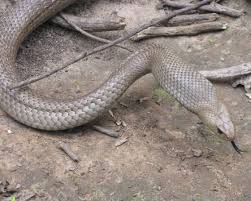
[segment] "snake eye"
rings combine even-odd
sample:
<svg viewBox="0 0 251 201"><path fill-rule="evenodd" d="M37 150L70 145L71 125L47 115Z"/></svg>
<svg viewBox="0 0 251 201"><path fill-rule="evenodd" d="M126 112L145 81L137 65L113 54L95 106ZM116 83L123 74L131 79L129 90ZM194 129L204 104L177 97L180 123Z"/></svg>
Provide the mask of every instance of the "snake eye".
<svg viewBox="0 0 251 201"><path fill-rule="evenodd" d="M223 134L223 131L221 129L217 128L217 132L220 134Z"/></svg>

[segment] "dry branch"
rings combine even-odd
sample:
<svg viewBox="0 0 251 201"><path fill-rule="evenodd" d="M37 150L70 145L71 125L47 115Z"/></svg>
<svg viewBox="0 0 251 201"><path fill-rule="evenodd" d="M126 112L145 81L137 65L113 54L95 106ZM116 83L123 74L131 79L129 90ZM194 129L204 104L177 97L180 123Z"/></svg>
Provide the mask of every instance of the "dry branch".
<svg viewBox="0 0 251 201"><path fill-rule="evenodd" d="M106 135L114 138L118 138L119 137L119 133L115 131L101 126L95 125L92 126L93 129Z"/></svg>
<svg viewBox="0 0 251 201"><path fill-rule="evenodd" d="M145 29L149 27L154 26L163 22L171 19L176 16L191 10L197 9L198 8L213 1L214 0L203 0L203 1L185 8L184 8L174 11L168 15L165 15L159 18L155 19L148 23L144 24L141 26L131 31L127 34L126 35L115 40L110 43L103 45L93 49L92 51L82 53L72 60L67 62L62 66L59 68L50 71L43 74L21 82L16 84L16 85L10 87L11 90L22 87L40 80L50 76L66 68L74 63L75 63L82 59L101 51L120 43L126 40Z"/></svg>
<svg viewBox="0 0 251 201"><path fill-rule="evenodd" d="M112 15L111 17L101 18L103 19L91 18L85 18L72 15L68 14L64 14L71 22L75 24L82 29L86 31L95 32L108 31L117 30L121 30L125 28L126 24L124 23L124 19L116 15ZM73 30L75 29L73 28L59 16L57 16L53 18L52 17L51 22L65 28Z"/></svg>
<svg viewBox="0 0 251 201"><path fill-rule="evenodd" d="M69 16L62 14L60 15L62 18L62 19L75 30L79 32L83 35L97 41L104 43L109 43L112 41L102 38L99 37L89 33L79 27L73 22L70 20L72 19L67 17ZM133 50L131 50L128 48L124 46L117 44L119 45L114 45L116 46L126 50L130 52L133 52Z"/></svg>
<svg viewBox="0 0 251 201"><path fill-rule="evenodd" d="M190 36L197 35L201 33L216 31L221 31L227 29L227 27L226 23L220 22L206 22L208 23L195 24L186 26L168 27L151 27L137 34L131 38L133 41L137 41L150 38L162 36Z"/></svg>
<svg viewBox="0 0 251 201"><path fill-rule="evenodd" d="M234 87L238 87L236 86L240 85L244 86L245 91L249 93L251 92L251 74L249 74L249 75L241 77L232 83L233 88Z"/></svg>
<svg viewBox="0 0 251 201"><path fill-rule="evenodd" d="M205 5L199 8L199 10L209 12L217 13L222 14L233 17L241 17L239 16L243 15L243 11L235 10L237 9L230 8L214 2L209 5ZM162 6L167 6L180 9L181 8L183 8L191 5L193 4L179 2L175 1L165 0L161 0L162 4Z"/></svg>
<svg viewBox="0 0 251 201"><path fill-rule="evenodd" d="M243 76L245 76L251 74L251 63L245 63L239 65L226 68L218 69L214 70L200 71L201 74L208 79L212 81L223 81L225 82L230 81L230 82L235 80Z"/></svg>
<svg viewBox="0 0 251 201"><path fill-rule="evenodd" d="M78 156L74 153L72 151L70 147L65 143L60 141L58 144L58 148L65 152L70 158L71 159L75 162L79 162L79 160Z"/></svg>
<svg viewBox="0 0 251 201"><path fill-rule="evenodd" d="M199 14L183 15L177 16L172 19L168 22L166 23L162 23L162 25L173 26L188 25L196 23L209 22L216 21L220 16L218 14L214 13L210 13L208 14Z"/></svg>

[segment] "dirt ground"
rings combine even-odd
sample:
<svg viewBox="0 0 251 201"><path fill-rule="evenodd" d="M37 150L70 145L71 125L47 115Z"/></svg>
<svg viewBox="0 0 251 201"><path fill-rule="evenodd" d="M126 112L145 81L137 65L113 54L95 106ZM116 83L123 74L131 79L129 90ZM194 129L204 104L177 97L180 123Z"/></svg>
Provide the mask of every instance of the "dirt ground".
<svg viewBox="0 0 251 201"><path fill-rule="evenodd" d="M163 93L154 79L150 74L133 84L120 100L123 104L117 104L111 109L115 116L127 125L117 126L108 112L97 120L96 124L119 130L121 137L116 139L101 134L85 126L80 128L62 132L43 132L28 128L16 122L0 110L0 190L9 183L8 189L17 190L16 201L67 201L220 201L251 201L251 134L251 105L241 88L234 89L228 85L216 85L222 100L227 104L237 129L237 143L248 152L241 156L236 153L228 142L209 134L198 126L199 119L178 104L175 100ZM222 17L230 26L226 31L190 37L160 38L139 43L125 42L131 48L136 49L148 43L159 42L167 45L188 62L200 69L209 69L225 67L251 61L251 2L247 0L223 1L224 4L239 9L243 9L248 13L244 16L237 19ZM100 44L71 31L46 23L40 27L23 43L18 56L18 68L22 77L26 78L58 66L83 51L92 49ZM114 47L76 63L72 67L49 78L32 85L33 89L46 96L53 96L59 98L71 98L78 97L92 90L105 80L112 71L130 54L125 51ZM99 1L93 0L87 3L80 3L71 7L69 11L84 16L98 16L109 15L115 11L126 20L128 30L161 14L161 11L154 10L158 0L141 0ZM56 146L59 141L66 142L80 159L78 163L74 162ZM99 35L112 39L124 34L122 32L99 33ZM125 138L129 141L119 147L115 146L120 140ZM9 201L10 197L0 193L0 200ZM7 0L1 0L0 5L2 9L9 4ZM143 102L137 101L145 97L151 97ZM162 98L161 102L157 105L156 100Z"/></svg>

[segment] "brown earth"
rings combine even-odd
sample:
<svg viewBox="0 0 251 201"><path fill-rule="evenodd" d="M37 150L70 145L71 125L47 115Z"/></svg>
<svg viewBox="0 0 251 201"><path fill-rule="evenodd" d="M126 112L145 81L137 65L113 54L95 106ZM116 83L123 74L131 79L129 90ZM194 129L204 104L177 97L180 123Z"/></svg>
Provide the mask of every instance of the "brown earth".
<svg viewBox="0 0 251 201"><path fill-rule="evenodd" d="M116 126L108 112L95 123L115 129L119 129L122 136L118 139L111 138L92 130L85 126L73 130L55 133L38 131L21 125L1 111L0 116L0 193L6 181L10 182L8 188L18 188L16 193L17 201L31 200L36 201L50 200L57 201L164 201L251 201L251 156L250 152L251 140L251 105L241 88L234 89L228 85L216 85L219 93L228 106L233 118L238 135L237 141L240 146L249 151L241 156L234 151L230 144L198 127L198 118L182 107L170 97L161 91L152 76L148 75L135 83L120 100L128 107L117 104L113 106L112 110L116 117L126 123L126 127ZM166 44L187 61L195 65L199 69L209 69L225 67L251 61L251 2L247 0L223 1L223 3L237 9L243 9L247 11L246 15L238 19L222 17L230 26L225 32L205 34L193 37L160 38L139 43L126 42L131 48L135 49L148 43L159 42ZM91 49L101 44L84 37L74 32L65 30L54 25L46 23L35 31L23 44L18 56L18 68L23 78L38 74L46 70L58 66L83 51ZM93 89L106 79L111 72L129 55L126 51L114 47L76 63L67 70L31 86L46 96L52 96L60 98L69 98L78 97ZM155 6L159 0L146 0L94 1L85 4L80 3L70 8L70 12L78 13L78 15L97 16L109 15L115 11L126 20L128 30L159 15L161 11L156 11ZM58 140L67 143L80 159L80 163L75 163L57 147ZM98 34L113 40L123 33L123 31ZM114 146L120 139L128 138L128 142L118 147ZM0 3L1 9L8 5L8 0L2 0ZM10 200L10 198L0 194L0 200ZM144 97L151 97L141 103L138 100ZM156 100L162 98L161 102L157 105Z"/></svg>

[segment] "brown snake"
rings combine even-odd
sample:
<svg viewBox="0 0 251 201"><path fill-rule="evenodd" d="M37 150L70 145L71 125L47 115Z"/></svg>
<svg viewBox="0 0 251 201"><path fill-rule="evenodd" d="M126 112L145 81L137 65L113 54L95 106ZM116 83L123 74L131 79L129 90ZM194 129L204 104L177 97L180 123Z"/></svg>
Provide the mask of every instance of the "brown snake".
<svg viewBox="0 0 251 201"><path fill-rule="evenodd" d="M235 136L234 126L230 119L228 111L221 101L217 99L216 91L212 84L199 73L184 63L175 55L170 52L167 48L160 45L151 45L138 51L129 57L101 86L90 93L76 100L70 101L62 101L46 99L35 94L28 90L19 89L9 90L9 86L13 85L18 79L15 73L16 55L20 45L26 36L38 26L50 17L70 4L75 0L21 0L2 15L0 19L0 107L11 116L18 121L31 127L46 130L62 130L82 125L93 120L113 104L126 90L134 81L146 74L151 72L162 87L173 96L185 107L192 112L198 115L205 125L217 133L222 132L228 140L233 140Z"/></svg>

